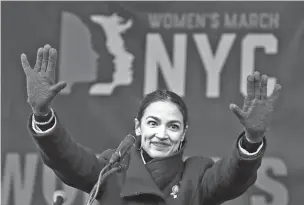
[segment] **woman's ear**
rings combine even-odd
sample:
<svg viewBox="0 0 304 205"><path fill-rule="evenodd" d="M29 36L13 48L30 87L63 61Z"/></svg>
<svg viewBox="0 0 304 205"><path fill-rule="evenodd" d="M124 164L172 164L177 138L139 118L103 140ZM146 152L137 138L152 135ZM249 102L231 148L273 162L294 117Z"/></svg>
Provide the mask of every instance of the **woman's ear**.
<svg viewBox="0 0 304 205"><path fill-rule="evenodd" d="M142 135L141 134L140 127L140 123L138 119L136 117L134 120L135 128L134 126L136 136Z"/></svg>
<svg viewBox="0 0 304 205"><path fill-rule="evenodd" d="M188 125L187 125L184 130L181 141L184 141L185 137L188 127Z"/></svg>

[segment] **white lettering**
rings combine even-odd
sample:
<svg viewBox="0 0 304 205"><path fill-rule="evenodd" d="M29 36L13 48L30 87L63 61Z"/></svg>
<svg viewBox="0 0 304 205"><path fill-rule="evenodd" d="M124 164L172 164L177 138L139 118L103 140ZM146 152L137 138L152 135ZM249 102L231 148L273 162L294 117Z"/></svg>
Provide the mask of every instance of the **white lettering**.
<svg viewBox="0 0 304 205"><path fill-rule="evenodd" d="M148 16L148 18L151 28L159 28L161 25L162 20L164 17L164 15L162 15L154 13L149 13Z"/></svg>
<svg viewBox="0 0 304 205"><path fill-rule="evenodd" d="M251 13L224 13L223 18L224 26L225 28L234 29L239 29L243 28L250 29L265 29L263 30L275 29L279 28L279 21L280 17L279 13L257 13L253 12Z"/></svg>
<svg viewBox="0 0 304 205"><path fill-rule="evenodd" d="M52 170L48 167L44 165L43 168L42 189L44 198L48 205L53 205L53 192L54 194L55 190L59 190L56 187L56 182L60 182L64 191L66 195L66 200L64 204L65 205L72 205L77 195L77 191L76 189L65 184L57 178L57 177Z"/></svg>
<svg viewBox="0 0 304 205"><path fill-rule="evenodd" d="M287 168L283 161L281 159L273 158L265 158L267 159L263 159L262 164L259 170L258 171L258 177L256 182L255 185L262 190L266 192L271 196L272 200L269 202L267 202L265 196L252 196L251 199L251 204L254 205L288 205L289 203L289 196L287 188L281 183L267 175L267 171L271 170L275 176L287 176Z"/></svg>
<svg viewBox="0 0 304 205"><path fill-rule="evenodd" d="M42 190L43 196L48 205L52 205L53 203L53 194L56 188L56 179L55 175L51 169L44 165L43 167L42 184Z"/></svg>
<svg viewBox="0 0 304 205"><path fill-rule="evenodd" d="M216 98L220 96L220 75L229 53L236 37L236 34L224 34L221 36L219 44L216 50L214 56L213 54L211 46L207 36L207 34L194 34L194 39L203 64L206 72L206 96L209 98Z"/></svg>
<svg viewBox="0 0 304 205"><path fill-rule="evenodd" d="M198 13L194 12L184 13L173 13L167 12L165 13L148 13L148 20L149 24L152 29L157 29L161 28L168 29L185 29L189 30L209 27L215 29L219 28L220 22L220 14L215 12L211 13Z"/></svg>
<svg viewBox="0 0 304 205"><path fill-rule="evenodd" d="M36 169L38 158L38 154L26 154L25 159L24 168L22 172L21 167L20 157L18 153L6 154L6 160L4 164L4 168L2 190L2 197L3 197L1 201L2 205L12 204L12 202L9 203L9 194L12 193L14 196L14 205L31 205L36 174ZM11 192L10 193L11 185L13 186L13 191Z"/></svg>
<svg viewBox="0 0 304 205"><path fill-rule="evenodd" d="M85 204L88 194L79 191L73 188L63 184L56 184L62 182L58 180L52 170L44 165L41 168L37 166L43 163L38 163L39 158L37 153L31 153L25 154L25 159L23 164L20 155L17 153L10 153L6 155L6 159L3 168L2 200L1 204L6 205L10 204L19 205L31 205L34 198L44 202L42 204L52 204L52 194L58 187L62 187L67 195L67 200L65 205L80 204L78 203ZM266 201L265 197L261 195L255 195L250 197L250 205L288 205L289 201L289 197L288 188L275 177L287 177L288 175L286 165L282 159L270 157L264 157L261 166L258 171L258 177L255 186L271 196L272 201ZM212 157L213 161L218 161L221 157ZM81 194L79 200L81 201L75 201L78 194ZM37 173L37 170L41 171L43 173ZM271 176L267 175L270 171ZM40 175L42 178L35 177ZM98 204L97 200L94 205ZM41 186L42 190L38 190ZM11 191L11 184L13 188Z"/></svg>
<svg viewBox="0 0 304 205"><path fill-rule="evenodd" d="M246 90L247 88L246 84L247 80L247 76L251 74L255 71L255 50L258 48L264 48L266 54L276 54L278 50L278 41L276 37L272 34L249 34L242 39L241 60L241 77L240 81L241 85L241 92L245 97L247 92ZM276 82L276 78L272 77L268 77L268 94L269 96L272 92L275 86Z"/></svg>
<svg viewBox="0 0 304 205"><path fill-rule="evenodd" d="M161 70L165 81L169 89L181 96L184 96L185 92L185 85L186 63L187 37L185 34L178 34L174 35L172 64L171 62L160 34L148 34L147 37L146 42L145 71L144 94L149 93L157 89L158 85L158 69Z"/></svg>

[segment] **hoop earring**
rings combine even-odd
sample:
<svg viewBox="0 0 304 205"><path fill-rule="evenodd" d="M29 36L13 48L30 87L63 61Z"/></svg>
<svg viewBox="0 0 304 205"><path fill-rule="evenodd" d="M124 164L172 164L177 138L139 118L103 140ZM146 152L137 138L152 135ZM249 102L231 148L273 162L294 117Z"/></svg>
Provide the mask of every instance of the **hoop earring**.
<svg viewBox="0 0 304 205"><path fill-rule="evenodd" d="M182 147L183 141L180 141L180 143L178 149L179 151Z"/></svg>
<svg viewBox="0 0 304 205"><path fill-rule="evenodd" d="M135 147L138 151L142 151L142 144L141 144L141 139L140 142L139 142L139 140L137 141L137 143L136 142L137 146L135 146ZM138 136L136 136L138 140ZM140 143L140 144L139 143Z"/></svg>

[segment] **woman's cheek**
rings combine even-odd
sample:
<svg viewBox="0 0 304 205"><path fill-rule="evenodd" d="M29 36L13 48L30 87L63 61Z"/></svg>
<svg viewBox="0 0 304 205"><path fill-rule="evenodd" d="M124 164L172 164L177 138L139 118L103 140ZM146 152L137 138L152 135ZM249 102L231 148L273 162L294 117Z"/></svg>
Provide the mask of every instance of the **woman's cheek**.
<svg viewBox="0 0 304 205"><path fill-rule="evenodd" d="M145 139L147 140L152 139L155 133L154 132L152 128L147 128L143 130L142 135L144 135Z"/></svg>
<svg viewBox="0 0 304 205"><path fill-rule="evenodd" d="M169 136L170 136L170 140L175 144L179 143L179 142L181 138L181 135L183 134L175 132L171 132Z"/></svg>

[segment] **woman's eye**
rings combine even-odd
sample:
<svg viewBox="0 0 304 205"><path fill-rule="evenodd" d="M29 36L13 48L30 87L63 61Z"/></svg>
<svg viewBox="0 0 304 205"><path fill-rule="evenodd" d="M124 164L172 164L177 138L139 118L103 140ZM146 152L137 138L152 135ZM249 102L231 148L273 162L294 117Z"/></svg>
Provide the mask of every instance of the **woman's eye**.
<svg viewBox="0 0 304 205"><path fill-rule="evenodd" d="M154 121L148 121L148 125L152 126L156 126L158 124Z"/></svg>
<svg viewBox="0 0 304 205"><path fill-rule="evenodd" d="M177 125L172 125L170 126L172 130L178 130L179 128L179 126Z"/></svg>

